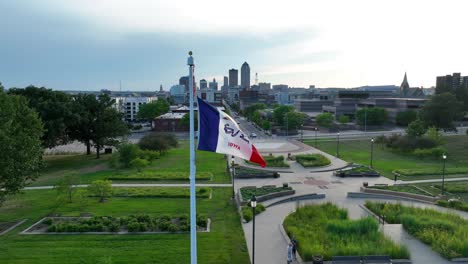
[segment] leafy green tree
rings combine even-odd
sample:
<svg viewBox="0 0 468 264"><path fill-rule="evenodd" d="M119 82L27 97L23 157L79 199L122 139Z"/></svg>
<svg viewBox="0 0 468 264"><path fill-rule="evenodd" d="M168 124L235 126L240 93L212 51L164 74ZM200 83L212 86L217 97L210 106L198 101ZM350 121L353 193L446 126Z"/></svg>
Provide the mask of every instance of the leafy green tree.
<svg viewBox="0 0 468 264"><path fill-rule="evenodd" d="M266 120L263 120L262 124L262 128L265 130L271 130L271 125L270 121Z"/></svg>
<svg viewBox="0 0 468 264"><path fill-rule="evenodd" d="M157 134L148 134L141 139L138 144L139 145L141 149L146 150L158 151L161 155L165 153L170 147L170 142L162 136L161 136Z"/></svg>
<svg viewBox="0 0 468 264"><path fill-rule="evenodd" d="M374 107L370 108L365 108L361 109L356 112L356 118L358 122L359 125L364 125L367 121L367 125L382 125L387 121L388 115L387 111L383 108L377 107Z"/></svg>
<svg viewBox="0 0 468 264"><path fill-rule="evenodd" d="M130 162L138 157L140 149L138 145L134 144L120 144L118 148L119 161L124 167L128 167L130 166Z"/></svg>
<svg viewBox="0 0 468 264"><path fill-rule="evenodd" d="M88 187L88 192L99 198L99 202L104 202L104 200L112 195L112 182L108 180L96 180L91 183Z"/></svg>
<svg viewBox="0 0 468 264"><path fill-rule="evenodd" d="M252 121L258 125L261 125L263 120L259 110L254 110L256 111L252 114L251 119Z"/></svg>
<svg viewBox="0 0 468 264"><path fill-rule="evenodd" d="M59 197L66 197L68 201L68 203L72 203L73 192L74 193L76 189L75 187L74 189L74 185L78 184L78 180L76 175L70 175L68 174L63 177L55 187L58 193Z"/></svg>
<svg viewBox="0 0 468 264"><path fill-rule="evenodd" d="M339 123L344 124L349 123L350 120L348 116L344 115L342 115L338 118L338 122L341 122Z"/></svg>
<svg viewBox="0 0 468 264"><path fill-rule="evenodd" d="M282 105L275 108L274 109L273 114L273 118L275 122L279 125L284 126L285 124L285 117L286 113L294 111L294 107L292 106Z"/></svg>
<svg viewBox="0 0 468 264"><path fill-rule="evenodd" d="M189 127L190 125L190 119L189 112L182 117L182 118L180 122L180 125L184 127ZM198 129L198 115L196 114L194 114L194 128L196 132Z"/></svg>
<svg viewBox="0 0 468 264"><path fill-rule="evenodd" d="M432 140L438 144L436 145L441 145L443 143L443 139L441 134L437 128L435 127L431 127L427 129L426 136Z"/></svg>
<svg viewBox="0 0 468 264"><path fill-rule="evenodd" d="M136 168L138 172L141 172L141 169L149 165L149 161L146 160L141 158L135 158L137 159L133 159L130 163L130 167L135 168Z"/></svg>
<svg viewBox="0 0 468 264"><path fill-rule="evenodd" d="M333 125L334 118L333 114L329 113L323 113L316 116L316 121L318 125L322 127L329 128Z"/></svg>
<svg viewBox="0 0 468 264"><path fill-rule="evenodd" d="M169 104L166 100L162 99L146 104L144 104L139 107L139 111L137 115L137 117L141 119L152 120L156 117L166 113L169 111Z"/></svg>
<svg viewBox="0 0 468 264"><path fill-rule="evenodd" d="M438 128L453 128L453 122L462 118L463 116L462 103L458 101L454 95L450 93L442 93L431 96L430 100L426 102L421 111L421 117L424 122L427 126L434 126Z"/></svg>
<svg viewBox="0 0 468 264"><path fill-rule="evenodd" d="M304 122L307 117L307 115L306 114L295 111L291 111L286 114L287 118L287 124L288 130L293 129L298 129ZM285 124L286 126L286 121Z"/></svg>
<svg viewBox="0 0 468 264"><path fill-rule="evenodd" d="M98 110L99 103L96 99L95 95L89 94L79 94L74 96L72 104L72 110L73 116L72 121L68 128L69 134L72 139L79 141L86 145L87 155L91 155L91 147L93 132L93 123L95 120L95 116Z"/></svg>
<svg viewBox="0 0 468 264"><path fill-rule="evenodd" d="M408 111L399 112L397 113L396 118L396 124L402 126L406 126L417 119L417 112L412 110L406 110Z"/></svg>
<svg viewBox="0 0 468 264"><path fill-rule="evenodd" d="M43 127L37 112L30 108L26 99L20 96L6 94L3 90L3 86L0 83L0 145L2 149L0 152L0 204L4 201L5 197L19 192L26 184L30 180L34 180L37 176L38 172L42 166L42 155L41 138L43 135Z"/></svg>
<svg viewBox="0 0 468 264"><path fill-rule="evenodd" d="M44 88L44 87L39 88L34 86L29 86L23 89L21 88L13 88L8 91L9 94L20 95L27 98L29 107L37 111L44 125L44 131L42 139L42 145L47 148L50 148L68 143L69 139L67 132L67 129L69 122L73 121L71 109L71 97L62 92Z"/></svg>
<svg viewBox="0 0 468 264"><path fill-rule="evenodd" d="M253 116L256 112L258 116L260 113L257 111L260 110L266 109L266 105L262 103L257 103L255 104L254 104L245 108L243 112L246 117L253 120L254 117Z"/></svg>
<svg viewBox="0 0 468 264"><path fill-rule="evenodd" d="M413 137L420 137L425 134L427 130L424 124L421 120L418 119L410 123L406 129L406 132L408 136Z"/></svg>

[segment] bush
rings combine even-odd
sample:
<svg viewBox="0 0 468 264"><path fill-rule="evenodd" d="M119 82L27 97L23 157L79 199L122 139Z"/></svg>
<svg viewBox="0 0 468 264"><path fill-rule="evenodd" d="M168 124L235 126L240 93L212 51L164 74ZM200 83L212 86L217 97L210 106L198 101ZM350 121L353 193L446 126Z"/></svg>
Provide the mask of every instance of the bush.
<svg viewBox="0 0 468 264"><path fill-rule="evenodd" d="M413 154L418 157L422 158L427 157L440 158L447 151L443 148L441 147L435 147L437 148L423 149L419 149L419 148L414 150Z"/></svg>
<svg viewBox="0 0 468 264"><path fill-rule="evenodd" d="M149 165L149 161L144 159L139 158L135 158L137 159L134 159L129 163L130 167L135 168L136 168L138 172L141 172L141 169Z"/></svg>
<svg viewBox="0 0 468 264"><path fill-rule="evenodd" d="M162 134L152 133L143 137L138 144L143 150L148 150L157 151L161 154L165 153L168 150L172 147L176 147L178 146L178 142L176 137L172 134Z"/></svg>
<svg viewBox="0 0 468 264"><path fill-rule="evenodd" d="M329 165L331 163L329 159L324 156L320 154L305 154L303 155L296 155L295 157L296 161L304 167L316 167Z"/></svg>
<svg viewBox="0 0 468 264"><path fill-rule="evenodd" d="M170 232L175 232L179 231L177 226L174 224L169 224L168 228L166 229Z"/></svg>
<svg viewBox="0 0 468 264"><path fill-rule="evenodd" d="M91 183L88 187L88 191L95 196L100 198L100 202L104 202L105 198L112 196L112 182L108 180L96 180Z"/></svg>
<svg viewBox="0 0 468 264"><path fill-rule="evenodd" d="M128 167L130 166L130 162L138 157L138 152L139 154L140 149L137 145L133 144L122 144L118 147L119 159L120 163L124 165L124 167Z"/></svg>
<svg viewBox="0 0 468 264"><path fill-rule="evenodd" d="M208 217L204 216L197 215L197 226L205 228L207 227L207 218Z"/></svg>
<svg viewBox="0 0 468 264"><path fill-rule="evenodd" d="M42 220L42 224L49 225L51 225L53 222L51 218L49 218L45 219L43 222Z"/></svg>
<svg viewBox="0 0 468 264"><path fill-rule="evenodd" d="M249 202L248 206L243 206L241 210L242 210L242 215L244 219L246 222L250 222L252 220L253 216L252 211L253 211L251 207ZM255 215L257 215L261 213L266 210L266 209L263 204L257 203L257 205L255 209Z"/></svg>
<svg viewBox="0 0 468 264"><path fill-rule="evenodd" d="M316 120L317 124L322 127L329 128L333 125L334 118L333 114L329 113L324 113L317 115Z"/></svg>

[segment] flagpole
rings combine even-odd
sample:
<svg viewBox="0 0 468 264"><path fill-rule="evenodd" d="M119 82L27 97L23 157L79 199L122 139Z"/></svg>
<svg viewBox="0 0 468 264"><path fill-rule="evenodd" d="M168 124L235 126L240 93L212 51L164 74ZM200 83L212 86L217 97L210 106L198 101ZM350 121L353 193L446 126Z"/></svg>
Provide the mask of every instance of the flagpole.
<svg viewBox="0 0 468 264"><path fill-rule="evenodd" d="M194 134L194 93L195 93L193 76L194 60L192 56L192 52L190 50L189 57L187 63L189 67L189 90L190 110L189 114L190 120L190 219L191 251L191 264L197 264L197 248L196 231L197 227L196 218L196 203L195 180L196 169L195 162L195 152L194 145L195 141Z"/></svg>

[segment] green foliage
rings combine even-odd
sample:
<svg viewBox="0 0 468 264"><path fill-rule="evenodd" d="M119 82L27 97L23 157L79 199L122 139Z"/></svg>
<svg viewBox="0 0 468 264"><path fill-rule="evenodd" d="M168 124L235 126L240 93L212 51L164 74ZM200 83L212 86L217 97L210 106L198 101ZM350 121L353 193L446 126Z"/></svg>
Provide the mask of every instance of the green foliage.
<svg viewBox="0 0 468 264"><path fill-rule="evenodd" d="M291 111L286 114L287 122L282 126L285 127L287 126L288 131L290 129L297 129L303 124L307 117L307 115L306 114L295 111Z"/></svg>
<svg viewBox="0 0 468 264"><path fill-rule="evenodd" d="M406 129L406 132L408 136L413 137L420 137L425 134L427 130L422 121L418 119L416 119L416 120L410 123Z"/></svg>
<svg viewBox="0 0 468 264"><path fill-rule="evenodd" d="M329 128L333 125L334 118L333 114L329 113L324 113L317 115L316 120L317 124L322 127Z"/></svg>
<svg viewBox="0 0 468 264"><path fill-rule="evenodd" d="M274 109L273 114L273 118L274 120L278 125L285 126L285 116L288 112L292 112L295 111L293 106L290 106L282 105L275 108Z"/></svg>
<svg viewBox="0 0 468 264"><path fill-rule="evenodd" d="M168 112L169 110L169 104L166 100L162 99L158 99L157 101L154 101L150 103L140 105L137 117L141 119L152 120L157 117Z"/></svg>
<svg viewBox="0 0 468 264"><path fill-rule="evenodd" d="M136 158L129 162L130 167L135 168L136 168L138 172L141 172L141 169L149 165L149 161L144 159L138 158Z"/></svg>
<svg viewBox="0 0 468 264"><path fill-rule="evenodd" d="M78 184L78 180L76 175L74 175L66 174L61 180L58 185L55 186L59 198L66 198L70 204L71 202L72 204L72 196L76 189L72 186Z"/></svg>
<svg viewBox="0 0 468 264"><path fill-rule="evenodd" d="M423 108L421 112L421 118L427 126L434 126L438 128L453 128L453 122L462 118L463 116L462 103L458 101L454 95L450 93L442 93L431 96L430 100L424 104Z"/></svg>
<svg viewBox="0 0 468 264"><path fill-rule="evenodd" d="M403 152L410 153L417 149L428 149L436 147L437 143L430 139L431 138L423 137L403 136L395 134L385 138L385 143L386 147L399 151Z"/></svg>
<svg viewBox="0 0 468 264"><path fill-rule="evenodd" d="M443 213L432 209L424 209L404 206L400 204L395 204L372 202L367 201L365 206L378 215L385 215L386 221L392 224L402 224L405 230L412 235L419 239L423 242L431 246L432 249L448 259L460 257L468 257L468 241L465 239L468 232L468 221L454 214Z"/></svg>
<svg viewBox="0 0 468 264"><path fill-rule="evenodd" d="M263 120L261 124L262 129L267 130L271 130L271 122L266 120Z"/></svg>
<svg viewBox="0 0 468 264"><path fill-rule="evenodd" d="M448 200L438 200L436 204L440 206L454 209L463 211L468 212L468 204L458 200L452 200L446 201ZM467 191L465 188L465 192Z"/></svg>
<svg viewBox="0 0 468 264"><path fill-rule="evenodd" d="M28 106L26 99L20 96L13 95L9 95L0 90L0 145L2 149L0 152L0 206L7 195L14 194L18 192L25 186L27 182L36 178L39 170L42 166L42 155L41 138L43 134L43 127L37 113Z"/></svg>
<svg viewBox="0 0 468 264"><path fill-rule="evenodd" d="M357 119L359 125L364 125L367 121L367 125L382 125L386 122L388 118L388 114L386 110L383 108L377 107L373 107L371 108L365 108L361 109L356 112L356 121Z"/></svg>
<svg viewBox="0 0 468 264"><path fill-rule="evenodd" d="M418 112L411 110L406 110L408 111L399 112L397 113L396 118L396 124L400 126L406 126L417 119Z"/></svg>
<svg viewBox="0 0 468 264"><path fill-rule="evenodd" d="M68 142L69 138L67 134L68 126L75 121L75 116L72 111L71 104L71 97L60 91L55 91L43 87L39 88L34 86L29 86L23 89L19 88L13 88L8 91L9 94L14 95L19 95L25 97L27 100L30 108L34 109L39 115L44 127L44 132L42 138L42 143L43 147L51 148L56 146L65 144Z"/></svg>
<svg viewBox="0 0 468 264"><path fill-rule="evenodd" d="M259 116L259 111L257 110L261 110L266 109L266 105L262 103L257 103L246 107L243 111L244 115L249 119L253 120L255 123L254 118L257 118L253 116Z"/></svg>
<svg viewBox="0 0 468 264"><path fill-rule="evenodd" d="M245 206L241 207L242 215L243 219L247 222L249 222L252 220L253 216L253 210L250 206L250 204L247 206ZM255 215L257 215L261 213L266 210L266 209L263 204L257 203L257 205L255 209Z"/></svg>
<svg viewBox="0 0 468 264"><path fill-rule="evenodd" d="M406 176L413 176L434 175L442 175L442 167L440 166L437 168L424 168L402 169L395 169L395 172ZM468 173L468 167L459 167L461 168L453 167L448 167L444 170L446 175L455 174L464 174ZM440 159L439 158L439 163L441 163Z"/></svg>
<svg viewBox="0 0 468 264"><path fill-rule="evenodd" d="M423 149L415 149L413 152L414 155L421 158L429 157L436 158L440 158L445 153L447 153L447 150L442 147L435 147L437 148Z"/></svg>
<svg viewBox="0 0 468 264"><path fill-rule="evenodd" d="M275 167L286 168L291 167L283 160L285 160L284 156L274 156L270 155L272 156L265 156L263 157L266 163L266 166L269 167ZM259 164L248 161L246 161L248 164L256 166L260 166Z"/></svg>
<svg viewBox="0 0 468 264"><path fill-rule="evenodd" d="M243 199L244 200L248 200L253 196L251 195L261 196L269 194L274 193L292 190L292 187L286 187L266 186L265 186L257 188L258 187L244 187L240 188L240 192Z"/></svg>
<svg viewBox="0 0 468 264"><path fill-rule="evenodd" d="M162 180L171 181L185 181L189 180L189 172L170 171L162 172L149 170L151 171L144 171L140 173L127 175L114 175L107 177L108 180L131 181L164 181ZM197 180L210 180L214 175L210 172L197 172L196 177Z"/></svg>
<svg viewBox="0 0 468 264"><path fill-rule="evenodd" d="M441 134L437 128L435 127L431 127L427 129L426 135L427 137L437 143L437 145L439 145L443 144L443 139Z"/></svg>
<svg viewBox="0 0 468 264"><path fill-rule="evenodd" d="M121 164L125 167L130 167L130 162L138 157L140 149L138 145L127 143L119 145L118 150L119 160Z"/></svg>
<svg viewBox="0 0 468 264"><path fill-rule="evenodd" d="M406 247L396 244L379 231L379 227L377 221L370 217L363 218L358 220L349 220L346 209L340 209L330 203L319 205L308 205L300 208L285 218L283 225L290 238L295 237L298 242L298 251L305 261L310 261L313 255L318 254L324 256L324 260L330 260L332 256L369 255L389 255L392 259L409 258L409 252Z"/></svg>
<svg viewBox="0 0 468 264"><path fill-rule="evenodd" d="M299 164L306 168L311 167L316 167L329 165L331 163L329 159L324 156L320 154L304 154L302 155L298 155L294 156L294 157Z"/></svg>
<svg viewBox="0 0 468 264"><path fill-rule="evenodd" d="M100 198L99 202L104 202L105 198L110 197L112 194L112 182L108 180L97 180L93 182L88 186L88 192L94 195L95 196Z"/></svg>
<svg viewBox="0 0 468 264"><path fill-rule="evenodd" d="M190 127L190 118L189 113L188 113L184 115L180 122L180 126L188 128ZM195 131L198 131L198 115L196 114L194 114L194 127Z"/></svg>
<svg viewBox="0 0 468 264"><path fill-rule="evenodd" d="M338 119L338 122L342 123L340 124L345 124L350 122L350 118L349 117L345 115L341 115Z"/></svg>
<svg viewBox="0 0 468 264"><path fill-rule="evenodd" d="M173 188L169 187L165 188L161 187L154 187L124 188L118 187L120 188L114 188L113 191L112 196L117 197L131 197L138 198L136 197L155 198L190 198L190 190L187 188ZM205 187L201 187L196 189L196 198L210 198L211 188Z"/></svg>

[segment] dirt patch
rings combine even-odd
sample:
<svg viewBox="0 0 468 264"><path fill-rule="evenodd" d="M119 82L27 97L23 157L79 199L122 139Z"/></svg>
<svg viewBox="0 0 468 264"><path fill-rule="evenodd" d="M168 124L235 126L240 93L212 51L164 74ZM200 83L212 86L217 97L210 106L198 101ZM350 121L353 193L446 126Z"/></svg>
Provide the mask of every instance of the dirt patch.
<svg viewBox="0 0 468 264"><path fill-rule="evenodd" d="M100 171L109 169L109 166L106 164L100 164L90 167L88 167L80 169L79 168L79 173L83 174L87 173L91 173Z"/></svg>

